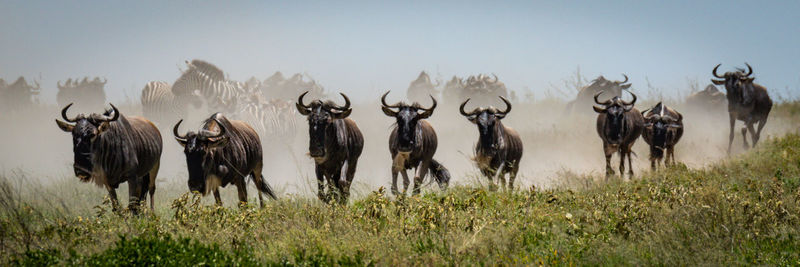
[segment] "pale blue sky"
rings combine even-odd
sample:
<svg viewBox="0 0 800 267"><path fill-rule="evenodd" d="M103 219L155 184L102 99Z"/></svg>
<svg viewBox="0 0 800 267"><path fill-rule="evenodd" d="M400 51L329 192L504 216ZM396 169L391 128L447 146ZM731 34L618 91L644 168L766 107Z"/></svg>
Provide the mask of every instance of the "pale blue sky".
<svg viewBox="0 0 800 267"><path fill-rule="evenodd" d="M243 80L254 75L262 80L278 69L286 73L308 72L330 90L344 90L358 99L376 97L386 89L403 90L422 69L449 76L495 72L512 89L528 87L536 91L543 90L569 76L579 65L586 76L604 75L617 80L624 71L630 77L634 88L644 91L647 77L657 88L686 89L687 78L697 78L706 84L714 65L722 62L726 70L747 62L754 66L757 82L775 90L800 91L800 1L516 1L499 3L462 1L445 2L405 1L395 3L376 1L263 2L249 1L224 2L132 1L0 1L0 77L9 80L19 76L42 77L45 101L54 102L55 82L60 79L88 75L107 76L110 100L120 100L124 92L137 95L145 83L152 80L175 81L184 60L198 58L217 64L234 79Z"/></svg>

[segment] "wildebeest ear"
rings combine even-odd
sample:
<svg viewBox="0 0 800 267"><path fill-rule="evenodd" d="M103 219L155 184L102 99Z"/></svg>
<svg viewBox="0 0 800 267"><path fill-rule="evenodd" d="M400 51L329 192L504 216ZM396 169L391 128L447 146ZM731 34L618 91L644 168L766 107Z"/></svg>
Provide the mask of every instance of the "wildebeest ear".
<svg viewBox="0 0 800 267"><path fill-rule="evenodd" d="M723 85L725 84L725 80L721 80L711 79L712 83L716 85Z"/></svg>
<svg viewBox="0 0 800 267"><path fill-rule="evenodd" d="M755 77L747 77L740 79L744 82L752 83L754 81Z"/></svg>
<svg viewBox="0 0 800 267"><path fill-rule="evenodd" d="M65 132L72 132L74 126L66 122L56 119L55 121L60 129Z"/></svg>
<svg viewBox="0 0 800 267"><path fill-rule="evenodd" d="M473 123L477 123L477 115L471 115L466 117L469 121Z"/></svg>
<svg viewBox="0 0 800 267"><path fill-rule="evenodd" d="M632 84L624 84L619 86L621 87L619 88L626 89L630 88Z"/></svg>
<svg viewBox="0 0 800 267"><path fill-rule="evenodd" d="M669 124L668 127L671 128L682 128L683 126L679 124L676 124L672 123L674 124Z"/></svg>
<svg viewBox="0 0 800 267"><path fill-rule="evenodd" d="M109 126L109 122L103 122L97 127L98 133L98 134L103 132L107 130L108 130Z"/></svg>
<svg viewBox="0 0 800 267"><path fill-rule="evenodd" d="M634 106L632 105L625 105L627 106L623 106L623 110L626 112L630 111L632 110Z"/></svg>
<svg viewBox="0 0 800 267"><path fill-rule="evenodd" d="M606 111L606 109L601 107L596 106L592 106L592 108L593 108L595 112L600 113L605 113Z"/></svg>
<svg viewBox="0 0 800 267"><path fill-rule="evenodd" d="M351 114L352 110L353 109L348 109L342 112L332 112L333 117L336 119L342 119L346 118Z"/></svg>
<svg viewBox="0 0 800 267"><path fill-rule="evenodd" d="M306 116L311 113L310 109L307 109L303 107L300 103L296 103L296 107L299 113L305 116Z"/></svg>
<svg viewBox="0 0 800 267"><path fill-rule="evenodd" d="M397 114L398 113L394 111L387 107L383 106L381 108L385 115L392 117L395 117Z"/></svg>

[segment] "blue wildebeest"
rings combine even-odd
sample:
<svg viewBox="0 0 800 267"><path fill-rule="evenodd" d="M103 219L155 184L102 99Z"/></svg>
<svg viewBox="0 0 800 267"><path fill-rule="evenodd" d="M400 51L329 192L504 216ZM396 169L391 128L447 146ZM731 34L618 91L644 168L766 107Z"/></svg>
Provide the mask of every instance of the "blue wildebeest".
<svg viewBox="0 0 800 267"><path fill-rule="evenodd" d="M382 110L387 116L395 118L396 122L389 138L389 149L393 160L392 175L392 192L396 195L400 194L397 188L397 174L401 173L404 179L403 195L405 193L410 183L406 170L416 168L416 172L413 194L419 194L421 184L429 171L442 189L446 189L450 178L449 171L441 164L433 158L437 148L438 142L436 134L432 126L425 120L431 116L437 105L436 99L430 96L433 103L430 108L423 108L419 103L415 102L411 105L401 102L391 105L387 104L385 99L389 91L381 96Z"/></svg>
<svg viewBox="0 0 800 267"><path fill-rule="evenodd" d="M759 140L761 131L766 123L773 104L765 87L758 84L753 83L754 77L750 77L753 72L752 68L749 64L745 63L749 70L746 74L742 68L732 72L727 72L721 76L716 73L721 64L719 64L713 69L712 73L715 77L723 80L710 79L715 85L725 85L727 93L728 107L730 127L729 144L727 153L730 154L734 135L735 121L739 120L743 121L745 125L741 131L743 138L743 145L745 149L749 148L746 135L749 130L752 140L753 146L755 146ZM756 131L753 125L758 121L758 127Z"/></svg>
<svg viewBox="0 0 800 267"><path fill-rule="evenodd" d="M179 144L184 147L189 176L188 183L190 191L205 195L212 191L217 205L222 205L218 188L232 183L237 187L240 204L247 203L246 177L250 176L255 184L260 205L264 205L261 193L266 194L273 199L277 198L269 184L265 181L262 175L263 164L262 157L262 149L259 137L253 128L244 122L228 119L220 113L216 113L204 121L202 128L197 132L191 131L181 136L178 130L182 120L174 126L173 133Z"/></svg>
<svg viewBox="0 0 800 267"><path fill-rule="evenodd" d="M307 117L309 128L309 155L315 160L315 172L318 183L318 197L325 202L331 201L331 194L341 203L346 203L350 193L350 188L364 144L363 135L353 120L348 117L352 111L348 97L340 92L345 101L345 106L340 106L329 100L324 102L320 100L314 100L309 105L304 104L303 99L308 90L299 96L296 106L299 113ZM326 183L328 190L327 194L325 191Z"/></svg>
<svg viewBox="0 0 800 267"><path fill-rule="evenodd" d="M161 136L156 126L145 118L139 117L129 117L122 115L115 106L111 105L112 109L102 114L80 114L73 118L67 117L67 111L73 104L69 104L62 110L61 114L64 121L56 119L56 123L61 130L71 133L73 141L74 161L73 167L75 175L83 182L92 182L108 190L114 210L118 209L119 205L115 190L122 182L127 182L129 187L129 209L134 213L138 213L139 206L149 191L150 199L150 208L154 210L154 201L153 196L156 188L155 181L160 165L160 158L162 151L162 141Z"/></svg>
<svg viewBox="0 0 800 267"><path fill-rule="evenodd" d="M624 172L625 168L624 161L627 156L630 178L634 174L631 162L632 147L641 134L644 126L644 120L642 115L634 106L637 99L636 95L630 92L633 98L631 102L624 101L621 97L617 96L603 102L598 101L598 96L604 92L602 90L594 95L594 101L598 106L593 106L594 111L599 113L597 118L596 127L598 133L603 142L603 146L606 160L606 178L615 173L611 167L610 160L614 152L618 152L620 156L620 166L619 164L620 177L624 177Z"/></svg>
<svg viewBox="0 0 800 267"><path fill-rule="evenodd" d="M504 125L501 120L511 111L512 104L505 98L501 96L500 97L507 107L503 112L492 106L487 108L479 107L470 112L466 112L464 108L470 99L468 99L462 103L459 109L460 113L464 116L471 122L477 125L479 134L479 139L475 147L475 161L481 171L490 181L490 188L495 186L493 179L496 175L502 187L506 187L505 173L509 175L508 188L512 190L517 173L519 169L520 160L523 152L523 145L519 134L513 129Z"/></svg>
<svg viewBox="0 0 800 267"><path fill-rule="evenodd" d="M648 111L647 110L642 112L645 122L642 136L645 141L650 147L650 155L651 167L654 171L666 152L666 159L663 161L665 166L675 165L674 152L674 147L683 135L683 118L682 114L660 102Z"/></svg>

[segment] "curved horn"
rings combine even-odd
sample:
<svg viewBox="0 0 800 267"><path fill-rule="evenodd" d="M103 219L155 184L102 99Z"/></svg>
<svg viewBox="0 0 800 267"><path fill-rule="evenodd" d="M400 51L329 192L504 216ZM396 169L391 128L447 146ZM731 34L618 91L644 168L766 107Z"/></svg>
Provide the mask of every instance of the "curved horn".
<svg viewBox="0 0 800 267"><path fill-rule="evenodd" d="M746 73L745 77L750 77L748 76L752 75L753 71L752 67L747 63L745 61L745 64L748 68L748 73Z"/></svg>
<svg viewBox="0 0 800 267"><path fill-rule="evenodd" d="M625 105L634 105L637 99L637 96L633 93L628 90L624 90L630 93L628 94L631 94L633 98L632 101L628 102L621 100L621 102Z"/></svg>
<svg viewBox="0 0 800 267"><path fill-rule="evenodd" d="M76 119L73 118L73 119L68 118L67 114L67 110L74 104L72 103L71 103L62 109L61 114L63 119L68 122L72 123L76 122Z"/></svg>
<svg viewBox="0 0 800 267"><path fill-rule="evenodd" d="M63 86L61 85L61 81L57 81L57 88L59 89L63 89Z"/></svg>
<svg viewBox="0 0 800 267"><path fill-rule="evenodd" d="M179 133L179 127L183 120L182 118L173 128L173 133L176 138L184 141L186 140L186 136L185 135L181 136Z"/></svg>
<svg viewBox="0 0 800 267"><path fill-rule="evenodd" d="M493 83L493 84L498 82L499 80L498 76L494 73L492 73L493 78L494 76L494 81L490 82L492 83Z"/></svg>
<svg viewBox="0 0 800 267"><path fill-rule="evenodd" d="M219 128L219 132L218 135L206 137L209 139L214 139L224 137L227 131L226 129L220 121L215 117L213 119L216 123Z"/></svg>
<svg viewBox="0 0 800 267"><path fill-rule="evenodd" d="M310 107L304 104L303 101L304 96L310 92L308 91L306 91L300 95L298 99L298 105L306 109L310 109Z"/></svg>
<svg viewBox="0 0 800 267"><path fill-rule="evenodd" d="M120 112L119 111L113 104L109 103L112 108L112 109L114 113L113 117L109 118L111 119L107 118L104 120L107 122L112 122L118 120L120 116Z"/></svg>
<svg viewBox="0 0 800 267"><path fill-rule="evenodd" d="M611 103L610 100L606 100L605 102L599 102L598 97L605 91L603 90L602 90L598 92L594 95L594 100L596 104L603 105L607 105Z"/></svg>
<svg viewBox="0 0 800 267"><path fill-rule="evenodd" d="M106 77L102 78L105 80L101 83L104 85L107 83L107 78Z"/></svg>
<svg viewBox="0 0 800 267"><path fill-rule="evenodd" d="M432 114L437 105L437 102L435 98L431 95L429 95L433 102L432 106L428 108L418 108L425 111L419 114L419 118L424 119L430 117Z"/></svg>
<svg viewBox="0 0 800 267"><path fill-rule="evenodd" d="M506 104L506 110L499 113L506 115L504 114L508 114L511 111L512 107L512 105L505 97L501 96L498 97Z"/></svg>
<svg viewBox="0 0 800 267"><path fill-rule="evenodd" d="M382 95L381 100L382 105L389 108L395 108L399 107L399 102L398 104L390 105L386 103L386 99L385 99L388 94L389 94L390 90L388 91Z"/></svg>
<svg viewBox="0 0 800 267"><path fill-rule="evenodd" d="M715 66L712 71L713 76L717 78L724 78L724 76L719 76L717 73L717 69L722 65L720 64L719 64Z"/></svg>
<svg viewBox="0 0 800 267"><path fill-rule="evenodd" d="M460 113L464 116L470 116L474 115L474 111L472 112L467 113L464 109L466 105L470 99L471 98L467 98L460 106L459 109Z"/></svg>
<svg viewBox="0 0 800 267"><path fill-rule="evenodd" d="M346 111L346 110L350 109L350 107L351 103L349 99L345 94L340 92L340 95L344 98L345 102L345 105L342 107L333 107L333 109L334 109L342 111Z"/></svg>
<svg viewBox="0 0 800 267"><path fill-rule="evenodd" d="M629 80L627 75L623 73L622 75L625 79L624 81L620 82L618 82L619 84L623 84L627 82Z"/></svg>
<svg viewBox="0 0 800 267"><path fill-rule="evenodd" d="M435 98L431 95L428 96L432 99L432 106L428 108L421 108L427 112L429 111L433 111L436 107L437 106L437 102Z"/></svg>

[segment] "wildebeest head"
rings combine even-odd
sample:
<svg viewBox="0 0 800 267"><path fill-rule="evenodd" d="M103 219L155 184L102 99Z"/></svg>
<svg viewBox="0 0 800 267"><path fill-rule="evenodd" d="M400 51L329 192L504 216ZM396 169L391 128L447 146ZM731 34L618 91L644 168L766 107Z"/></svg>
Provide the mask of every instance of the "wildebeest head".
<svg viewBox="0 0 800 267"><path fill-rule="evenodd" d="M307 105L303 103L303 97L310 92L308 90L300 95L296 103L296 107L299 113L307 117L309 125L309 155L316 159L324 159L327 155L325 146L327 133L335 130L333 124L334 120L347 118L351 114L352 110L350 100L344 93L339 93L345 99L345 106L340 106L329 100L324 102L320 100L315 100Z"/></svg>
<svg viewBox="0 0 800 267"><path fill-rule="evenodd" d="M178 129L183 120L181 120L173 127L173 134L180 145L184 147L184 153L186 157L189 175L189 179L188 184L190 191L195 192L206 193L206 178L210 175L224 176L229 171L226 166L215 164L215 156L222 156L214 154L222 153L221 148L227 144L229 138L226 134L226 129L214 115L210 121L206 121L207 125L213 121L218 129L217 133L205 129L199 130L199 132L190 131L184 135L180 135Z"/></svg>
<svg viewBox="0 0 800 267"><path fill-rule="evenodd" d="M411 152L417 141L415 138L418 121L430 117L437 105L437 101L434 97L429 95L433 103L431 107L427 108L422 107L419 103L415 102L411 105L401 102L391 105L387 104L385 97L391 92L389 90L381 96L382 110L387 116L396 118L398 145L398 150L401 152Z"/></svg>
<svg viewBox="0 0 800 267"><path fill-rule="evenodd" d="M681 119L680 117L676 118L671 115L666 106L665 106L660 102L648 111L642 112L645 120L645 127L647 130L652 132L652 142L655 147L664 150L668 130L682 128L680 123Z"/></svg>
<svg viewBox="0 0 800 267"><path fill-rule="evenodd" d="M620 96L615 96L611 99L601 102L598 100L598 96L602 94L605 91L600 91L594 95L594 100L596 104L601 106L593 106L594 112L605 114L606 116L606 123L604 131L609 143L616 144L620 143L622 140L622 129L624 126L624 114L632 109L637 99L636 95L629 91L633 98L631 102L625 102Z"/></svg>
<svg viewBox="0 0 800 267"><path fill-rule="evenodd" d="M726 72L721 76L717 74L717 70L722 64L718 64L711 72L716 77L723 80L711 79L711 81L717 85L725 85L728 98L740 103L750 103L752 100L752 92L747 88L753 83L754 77L749 77L752 75L753 71L752 67L747 63L745 63L748 69L746 74L743 69L737 69L737 71Z"/></svg>
<svg viewBox="0 0 800 267"><path fill-rule="evenodd" d="M510 102L504 97L500 96L500 99L506 104L506 108L503 112L492 106L486 108L480 107L476 108L471 112L466 112L464 109L467 103L471 99L468 99L462 103L459 109L460 113L464 116L471 122L477 125L479 132L479 143L484 151L494 152L497 148L497 144L496 127L500 126L500 120L504 118L511 110L512 106Z"/></svg>
<svg viewBox="0 0 800 267"><path fill-rule="evenodd" d="M631 84L627 83L628 79L627 75L623 74L624 80L622 81L613 81L607 79L602 75L593 80L591 84L588 86L586 88L596 92L603 91L610 92L614 96L622 96L622 90L626 90L630 88Z"/></svg>
<svg viewBox="0 0 800 267"><path fill-rule="evenodd" d="M73 104L71 103L63 108L61 114L64 121L56 119L56 123L61 130L71 133L73 141L74 161L73 167L75 175L82 180L86 181L91 177L94 166L92 159L92 152L97 139L109 128L109 123L119 119L120 113L116 107L112 104L112 110L107 110L103 115L94 113L89 115L81 114L71 119L67 116L67 111ZM114 116L110 116L112 112Z"/></svg>

